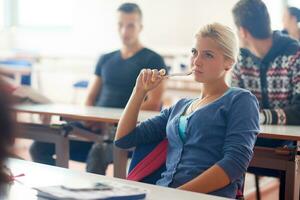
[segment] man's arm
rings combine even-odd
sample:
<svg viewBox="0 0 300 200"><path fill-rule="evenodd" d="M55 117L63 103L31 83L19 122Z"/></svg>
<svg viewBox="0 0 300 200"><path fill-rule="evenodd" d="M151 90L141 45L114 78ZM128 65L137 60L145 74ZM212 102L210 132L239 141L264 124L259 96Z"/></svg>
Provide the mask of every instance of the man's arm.
<svg viewBox="0 0 300 200"><path fill-rule="evenodd" d="M88 91L87 97L85 103L85 105L90 106L94 106L97 98L99 94L101 89L102 81L100 77L96 75L95 75L92 80L89 86Z"/></svg>
<svg viewBox="0 0 300 200"><path fill-rule="evenodd" d="M292 73L292 77L291 84L293 88L292 94L293 96L290 104L284 107L275 109L263 109L261 112L261 120L260 120L262 124L269 124L290 125L300 125L300 50L298 50L298 52L290 59L289 64L291 67Z"/></svg>

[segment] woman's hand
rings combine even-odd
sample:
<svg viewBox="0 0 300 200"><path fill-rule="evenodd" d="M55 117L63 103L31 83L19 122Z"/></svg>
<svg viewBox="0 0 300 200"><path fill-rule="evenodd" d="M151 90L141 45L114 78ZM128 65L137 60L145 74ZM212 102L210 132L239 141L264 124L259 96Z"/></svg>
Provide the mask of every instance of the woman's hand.
<svg viewBox="0 0 300 200"><path fill-rule="evenodd" d="M117 140L127 135L136 127L137 123L138 116L141 106L148 91L152 90L153 89L159 85L164 78L165 72L166 74L165 70L159 70L143 69L140 73L136 81L136 84L133 92L125 108L119 121L116 133L115 140Z"/></svg>
<svg viewBox="0 0 300 200"><path fill-rule="evenodd" d="M167 72L163 69L162 68L159 72L157 69L152 70L150 69L143 69L140 73L137 79L135 88L136 92L139 92L145 94L151 90L155 88L161 83L164 78L164 76L166 73Z"/></svg>

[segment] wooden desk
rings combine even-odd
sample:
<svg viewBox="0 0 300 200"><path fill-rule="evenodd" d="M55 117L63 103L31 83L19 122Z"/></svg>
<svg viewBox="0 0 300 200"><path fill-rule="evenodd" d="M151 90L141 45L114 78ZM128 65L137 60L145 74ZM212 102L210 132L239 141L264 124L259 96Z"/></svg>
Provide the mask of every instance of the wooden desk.
<svg viewBox="0 0 300 200"><path fill-rule="evenodd" d="M286 175L285 194L286 199L297 199L299 195L300 167L300 154L299 156L300 148L300 126L275 126L267 125L265 126L261 126L261 133L258 137L274 139L282 139L294 141L297 143L298 147L294 149L285 150L279 152L278 149L271 148L255 147L254 152L254 156L250 164L250 166L284 171ZM87 107L83 107L71 105L34 105L32 106L20 106L16 107L16 112L22 112L42 114L53 115L57 115L74 119L74 120L93 121L113 123L117 123L123 110L121 109L105 108ZM123 166L127 159L126 152L118 149L114 147L114 176L122 178L126 177L126 168ZM68 151L66 152L68 148L68 138L60 136L62 137L54 141L59 143L56 147L63 147L60 149L58 148L56 152L60 152L64 151L64 153L57 153L57 157L62 157L60 162L64 162L68 161ZM143 121L158 114L158 112L144 112L140 112L139 121ZM48 136L53 139L53 134ZM41 134L34 136L41 137ZM65 162L63 166L68 166Z"/></svg>
<svg viewBox="0 0 300 200"><path fill-rule="evenodd" d="M284 199L291 200L299 200L299 193L300 171L300 126L284 126L266 125L261 127L261 132L258 137L264 138L277 139L281 139L294 141L297 143L298 147L294 149L290 149L280 150L274 148L254 147L254 155L252 160L249 166L278 170L285 172ZM124 173L124 170L120 172Z"/></svg>
<svg viewBox="0 0 300 200"><path fill-rule="evenodd" d="M76 105L40 104L38 105L23 105L15 106L14 110L18 113L23 113L42 114L48 116L58 116L76 121L102 122L114 124L118 122L124 109L99 107L83 106ZM69 159L69 138L72 137L82 138L86 140L95 142L100 139L101 140L100 136L89 132L82 133L82 130L68 133L64 128L59 127L59 128L51 126L34 124L22 123L21 125L23 128L21 133L16 136L18 137L36 140L44 142L50 142L55 144L56 160L56 165L67 168ZM117 177L125 178L126 172L124 168L122 168L120 163L124 163L125 155L124 157L124 152L114 147L114 162L115 166L121 166L119 167L114 168L114 176ZM158 112L142 111L139 116L138 121L143 121L158 114Z"/></svg>
<svg viewBox="0 0 300 200"><path fill-rule="evenodd" d="M10 191L8 199L19 200L30 199L37 199L35 190L29 188L38 187L54 185L60 185L77 186L90 185L94 183L103 181L116 182L134 186L140 187L150 190L146 197L146 200L163 200L168 199L173 200L177 199L202 200L226 200L226 198L217 197L215 196L198 193L191 192L175 189L147 184L137 182L114 178L88 173L81 172L57 167L34 163L33 162L25 161L14 159L9 159L8 166L11 170L14 175L24 173L26 176L17 178L17 180L23 183L24 185L20 184L19 182L15 182Z"/></svg>
<svg viewBox="0 0 300 200"><path fill-rule="evenodd" d="M266 125L261 125L261 132L258 137L262 138L277 139L290 140L297 144L295 148L289 149L269 148L256 146L254 150L254 155L252 160L249 166L283 171L285 173L284 194L284 199L291 199L299 200L300 174L300 126L288 126Z"/></svg>
<svg viewBox="0 0 300 200"><path fill-rule="evenodd" d="M15 106L14 110L21 113L25 113L40 114L52 116L56 115L61 117L70 119L75 120L88 121L95 122L118 123L119 120L124 109L117 108L97 107L89 106L73 105L51 104L40 104L38 105L21 105ZM160 112L145 111L141 111L139 116L138 121L143 121L154 116Z"/></svg>
<svg viewBox="0 0 300 200"><path fill-rule="evenodd" d="M300 126L289 126L271 125L262 125L260 126L261 132L258 137L260 137L274 139L293 140L300 141Z"/></svg>

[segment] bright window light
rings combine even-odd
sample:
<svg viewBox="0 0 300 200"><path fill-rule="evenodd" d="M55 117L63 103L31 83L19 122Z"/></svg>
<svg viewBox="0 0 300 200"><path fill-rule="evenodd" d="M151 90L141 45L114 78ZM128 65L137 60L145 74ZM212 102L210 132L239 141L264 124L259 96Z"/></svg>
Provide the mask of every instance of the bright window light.
<svg viewBox="0 0 300 200"><path fill-rule="evenodd" d="M19 26L26 27L64 27L72 25L72 0L18 0L17 7L17 22Z"/></svg>

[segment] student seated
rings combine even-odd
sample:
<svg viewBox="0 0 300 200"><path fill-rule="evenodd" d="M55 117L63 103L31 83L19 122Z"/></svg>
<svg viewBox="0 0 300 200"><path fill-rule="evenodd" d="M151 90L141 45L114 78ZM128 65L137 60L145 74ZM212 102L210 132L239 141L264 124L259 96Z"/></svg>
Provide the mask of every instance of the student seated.
<svg viewBox="0 0 300 200"><path fill-rule="evenodd" d="M115 145L121 148L128 149L139 145L157 142L165 138L168 138L168 146L166 164L166 171L162 173L161 178L157 181L157 185L204 193L208 193L225 197L235 198L237 190L242 183L244 174L252 157L253 149L259 129L259 105L254 95L243 89L229 87L225 81L225 76L237 60L238 48L236 36L231 29L218 23L205 25L197 34L194 48L192 49L191 64L192 75L195 81L202 83L202 92L197 99L182 99L169 108L163 110L160 115L142 122L137 126L137 119L141 104L148 92L160 85L164 78L162 71L143 69L137 79L135 87L133 92L118 125L115 140Z"/></svg>
<svg viewBox="0 0 300 200"><path fill-rule="evenodd" d="M282 19L283 24L284 32L288 33L290 37L291 37L299 41L300 41L300 28L298 24L300 23L300 9L299 9L295 7L288 7L287 9L286 7L283 17L283 21Z"/></svg>
<svg viewBox="0 0 300 200"><path fill-rule="evenodd" d="M85 105L92 106L120 108L124 108L134 87L136 79L141 69L145 66L158 70L166 68L162 57L152 50L144 46L141 42L140 35L143 28L142 17L142 12L139 6L134 3L124 3L117 9L118 25L118 31L121 41L121 49L102 55L98 61L93 79L90 84L86 102ZM87 166L86 171L99 174L105 174L107 167L113 160L112 143L97 143L78 141L70 141L70 159L78 161L87 162ZM46 142L34 142L30 148L30 152L33 160L37 162L54 165L55 161L53 158L55 151L54 145ZM77 122L72 124L80 128L96 133L101 134L107 133L109 140L113 140L116 128L114 125L99 123L87 123ZM161 99L163 92L163 86L161 85L147 95L141 109L146 110L159 110L161 105Z"/></svg>
<svg viewBox="0 0 300 200"><path fill-rule="evenodd" d="M238 30L240 40L241 52L238 60L232 71L232 86L246 89L252 92L257 98L260 104L261 111L260 116L261 124L296 125L300 125L300 47L299 42L277 31L271 32L270 17L266 5L260 0L240 0L234 7L232 12L234 20ZM258 139L259 145L274 146L280 146L286 143L279 141L262 139Z"/></svg>
<svg viewBox="0 0 300 200"><path fill-rule="evenodd" d="M5 166L5 162L7 158L11 153L10 150L12 145L14 141L14 137L13 132L15 125L14 127L14 122L13 117L11 114L10 108L12 103L12 98L9 94L7 88L7 87L4 82L0 78L0 114L1 112L0 119L0 199L4 199L6 186L9 183L10 179L8 171Z"/></svg>
<svg viewBox="0 0 300 200"><path fill-rule="evenodd" d="M244 88L252 92L258 99L260 106L260 124L266 124L289 125L300 125L300 47L299 42L277 31L272 32L271 27L269 14L266 6L262 0L241 0L237 2L232 11L234 20L238 30L241 47L240 55L238 60L232 71L232 86ZM262 138L258 138L255 146L272 147L281 147L293 145L291 141ZM247 170L258 175L277 177L281 177L281 184L284 183L285 178L279 170L272 170L263 168L251 167Z"/></svg>

